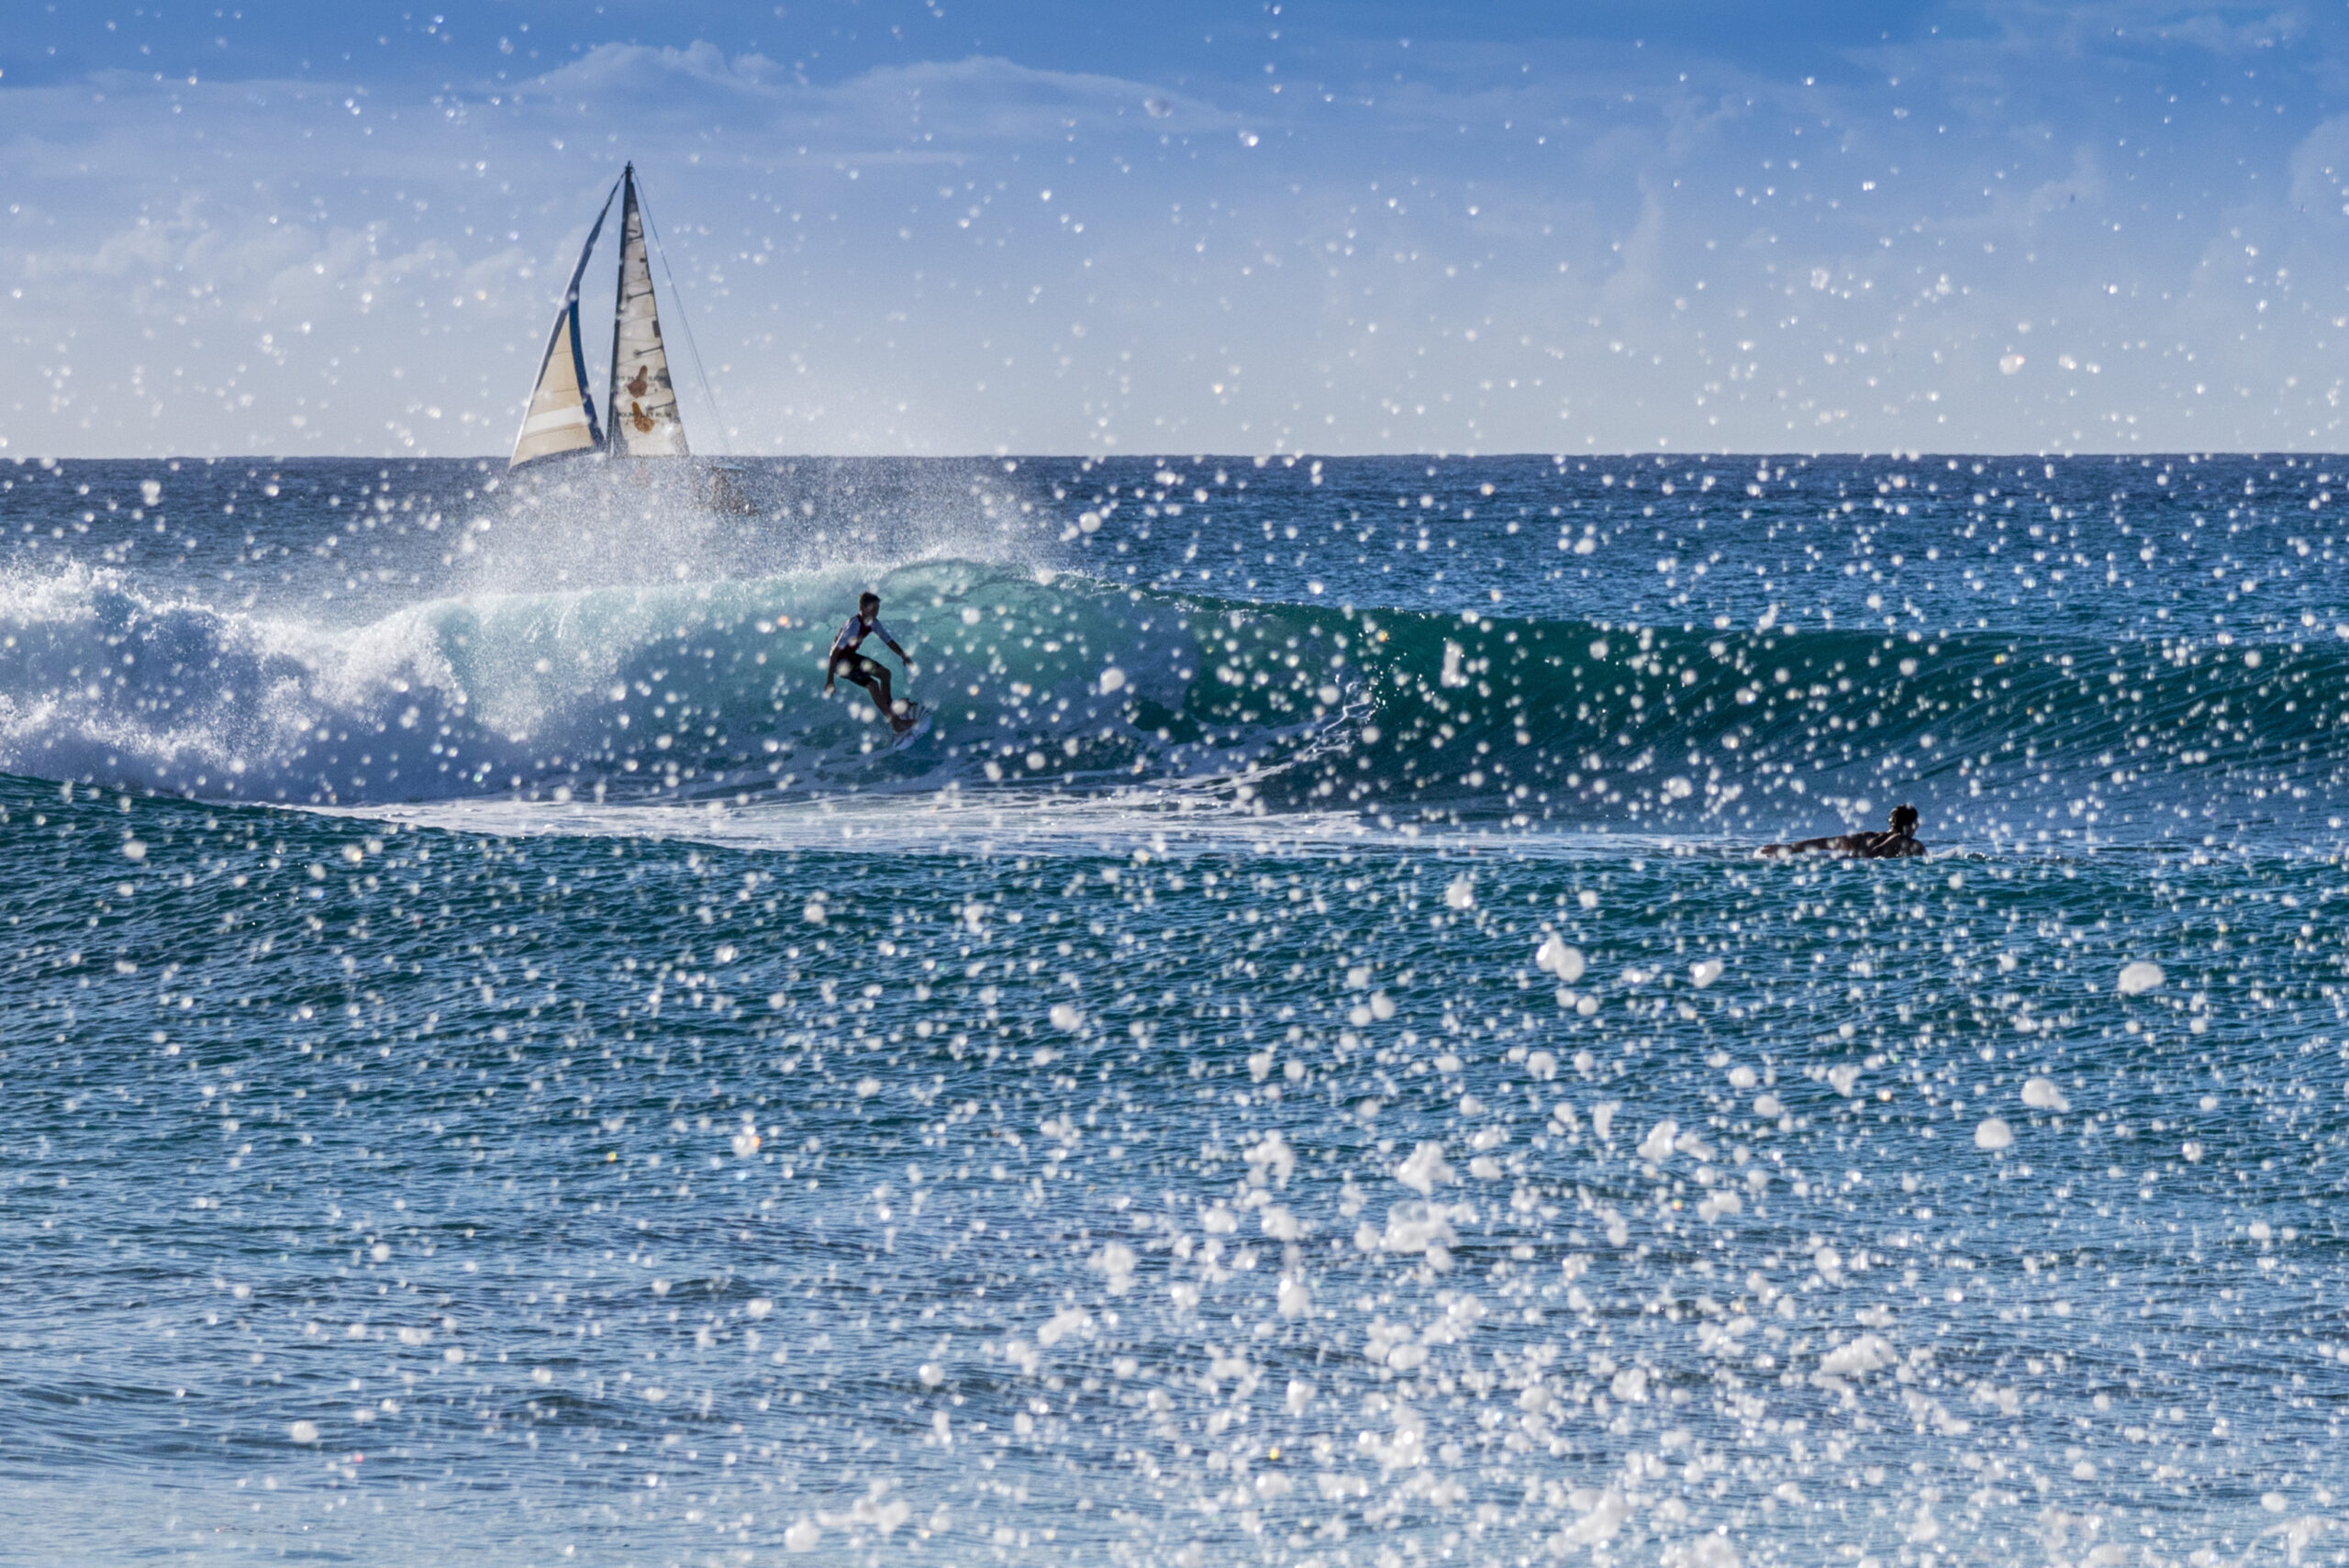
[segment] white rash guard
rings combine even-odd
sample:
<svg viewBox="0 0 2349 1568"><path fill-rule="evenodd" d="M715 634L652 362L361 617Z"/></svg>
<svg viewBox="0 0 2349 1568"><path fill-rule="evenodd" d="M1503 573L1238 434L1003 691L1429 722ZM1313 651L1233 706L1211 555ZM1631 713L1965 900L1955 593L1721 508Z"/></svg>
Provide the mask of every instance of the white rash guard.
<svg viewBox="0 0 2349 1568"><path fill-rule="evenodd" d="M875 617L868 622L860 614L852 616L836 638L831 649L831 658L857 654L863 640L868 636L877 635L887 645L896 646L896 640Z"/></svg>

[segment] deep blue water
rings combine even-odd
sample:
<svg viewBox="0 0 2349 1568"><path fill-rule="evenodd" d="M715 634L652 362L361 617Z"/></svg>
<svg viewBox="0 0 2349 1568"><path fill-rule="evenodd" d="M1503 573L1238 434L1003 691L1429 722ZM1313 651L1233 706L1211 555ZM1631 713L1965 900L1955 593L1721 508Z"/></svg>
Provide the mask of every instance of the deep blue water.
<svg viewBox="0 0 2349 1568"><path fill-rule="evenodd" d="M509 482L489 463L266 462L0 465L1 1087L0 1525L28 1561L1238 1562L2176 1562L2339 1561L2349 1269L2342 1251L2349 467L2311 459L1175 459L773 462L740 478L756 517L709 513L685 479ZM861 694L820 698L822 649L865 584L913 655L932 731L896 751ZM1866 863L1756 862L1760 841L1876 825L1898 800L1921 807L1930 859Z"/></svg>

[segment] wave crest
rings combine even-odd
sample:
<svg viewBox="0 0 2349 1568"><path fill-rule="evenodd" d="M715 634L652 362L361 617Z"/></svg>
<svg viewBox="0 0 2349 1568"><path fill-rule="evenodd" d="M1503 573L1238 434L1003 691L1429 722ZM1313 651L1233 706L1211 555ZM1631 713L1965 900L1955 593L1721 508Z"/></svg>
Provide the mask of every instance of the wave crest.
<svg viewBox="0 0 2349 1568"><path fill-rule="evenodd" d="M1718 631L1232 601L961 561L898 566L876 584L919 670L909 689L935 710L930 737L896 752L861 691L822 700L823 652L863 580L851 568L709 583L435 600L346 630L145 595L108 572L78 567L0 583L0 765L17 772L225 798L328 805L421 800L523 791L687 795L845 789L1217 787L1252 810L1345 807L1385 815L1444 813L1723 828L1825 814L1857 821L1898 794L1934 803L1946 821L2170 822L2210 815L2213 800L2270 814L2322 809L2341 783L2349 650L2332 641L2256 648L1965 634L1935 640L1861 631Z"/></svg>

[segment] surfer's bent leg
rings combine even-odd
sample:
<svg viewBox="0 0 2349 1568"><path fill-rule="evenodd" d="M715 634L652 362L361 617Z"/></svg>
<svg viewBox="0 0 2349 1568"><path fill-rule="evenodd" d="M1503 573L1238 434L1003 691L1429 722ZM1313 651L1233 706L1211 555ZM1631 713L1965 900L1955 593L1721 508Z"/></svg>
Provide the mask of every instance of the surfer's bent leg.
<svg viewBox="0 0 2349 1568"><path fill-rule="evenodd" d="M866 689L882 715L894 722L890 676L885 667L870 658L858 654L842 654L834 661L833 673Z"/></svg>

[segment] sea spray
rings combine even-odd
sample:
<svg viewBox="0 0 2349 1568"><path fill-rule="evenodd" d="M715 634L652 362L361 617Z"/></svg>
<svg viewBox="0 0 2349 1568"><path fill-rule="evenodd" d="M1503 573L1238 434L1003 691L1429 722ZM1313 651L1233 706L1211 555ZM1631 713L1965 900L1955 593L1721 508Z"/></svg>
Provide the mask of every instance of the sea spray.
<svg viewBox="0 0 2349 1568"><path fill-rule="evenodd" d="M465 464L0 464L10 776L0 778L6 1242L24 1263L10 1367L24 1394L0 1520L22 1556L156 1555L244 1555L267 1541L370 1560L629 1560L651 1538L709 1552L1041 1562L1577 1559L1705 1564L1995 1557L2027 1538L2068 1561L2304 1553L2332 1528L2343 1273L2327 1240L2346 1073L2330 466L2168 460L1225 459L963 463L937 535L839 543L850 491L914 495L885 462L595 561L592 508L531 544L499 475ZM860 693L816 700L829 629L870 584L911 646L940 729L889 753ZM1865 821L1917 801L1931 859L1755 861L1755 842Z"/></svg>

